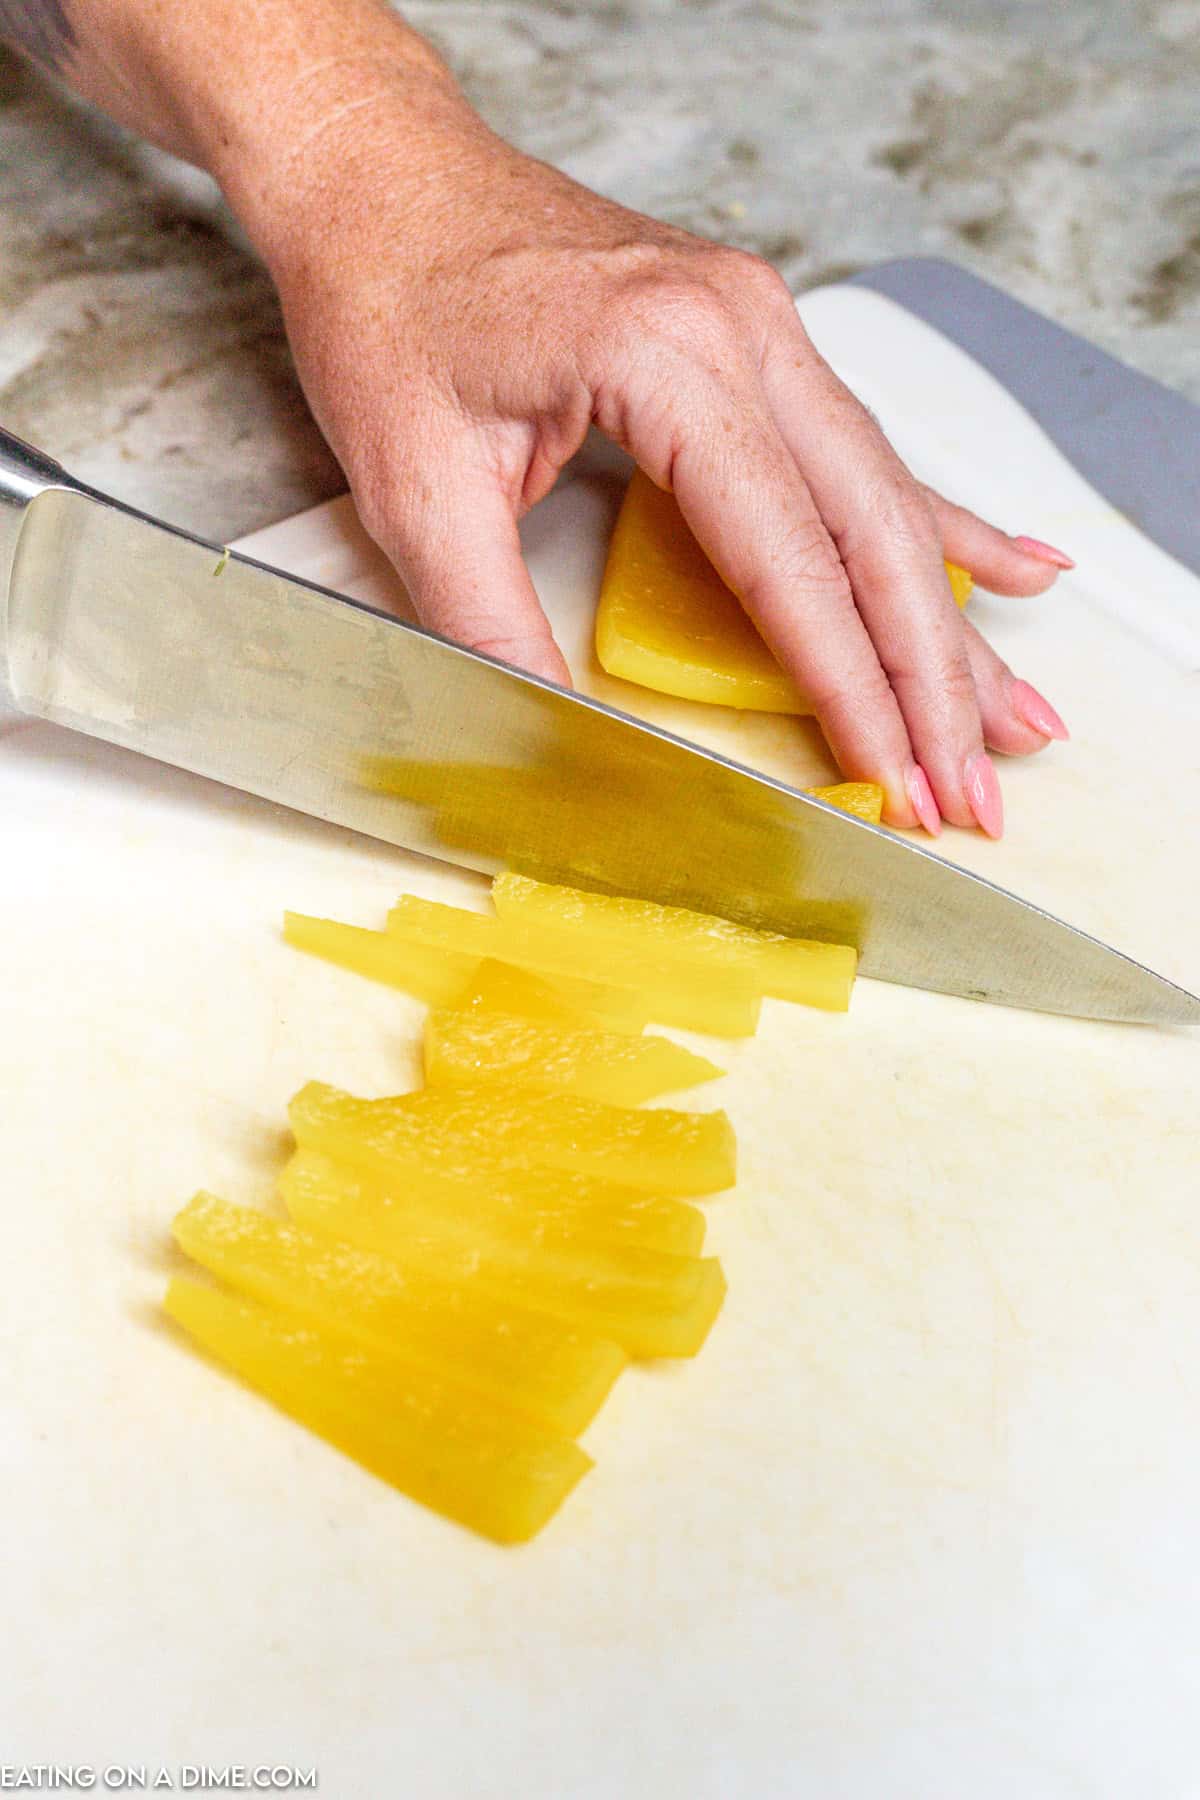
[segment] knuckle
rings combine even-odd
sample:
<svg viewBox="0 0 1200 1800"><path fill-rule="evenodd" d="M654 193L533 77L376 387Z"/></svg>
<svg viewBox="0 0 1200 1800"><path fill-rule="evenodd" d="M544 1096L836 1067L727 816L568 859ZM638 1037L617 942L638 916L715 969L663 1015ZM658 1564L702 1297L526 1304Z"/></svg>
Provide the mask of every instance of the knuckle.
<svg viewBox="0 0 1200 1800"><path fill-rule="evenodd" d="M618 335L625 340L648 337L691 355L729 348L737 334L736 310L718 288L697 271L685 267L671 266L641 273L627 280L618 292L614 322Z"/></svg>
<svg viewBox="0 0 1200 1800"><path fill-rule="evenodd" d="M790 611L810 613L847 613L854 610L853 592L845 568L823 530L796 528L764 560L751 576L744 588L743 597L748 606L766 605L770 599L782 595Z"/></svg>
<svg viewBox="0 0 1200 1800"><path fill-rule="evenodd" d="M956 706L968 705L977 706L977 690L974 677L968 661L964 655L952 657L940 676L939 685L944 695Z"/></svg>
<svg viewBox="0 0 1200 1800"><path fill-rule="evenodd" d="M935 693L938 713L946 718L978 710L978 691L967 660L953 657L944 666L938 667L927 662L892 664L887 671L894 690L914 695L921 692L928 696Z"/></svg>
<svg viewBox="0 0 1200 1800"><path fill-rule="evenodd" d="M891 709L895 703L894 691L886 673L880 665L872 659L868 666L849 675L835 671L818 669L806 678L805 685L818 716L838 720L845 718L861 719Z"/></svg>
<svg viewBox="0 0 1200 1800"><path fill-rule="evenodd" d="M890 541L907 549L923 550L940 547L940 535L934 511L926 496L907 472L900 468L891 472L876 484L868 511L876 526L884 531Z"/></svg>
<svg viewBox="0 0 1200 1800"><path fill-rule="evenodd" d="M748 298L759 308L794 311L794 300L786 281L774 266L758 255L738 250L722 251L725 279L729 281L738 296Z"/></svg>

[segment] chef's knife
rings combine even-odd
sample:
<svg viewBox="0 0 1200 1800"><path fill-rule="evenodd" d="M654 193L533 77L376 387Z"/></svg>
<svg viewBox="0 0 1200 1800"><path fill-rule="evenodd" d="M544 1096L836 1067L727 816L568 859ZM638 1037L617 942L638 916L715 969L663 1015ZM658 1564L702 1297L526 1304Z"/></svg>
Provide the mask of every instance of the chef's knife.
<svg viewBox="0 0 1200 1800"><path fill-rule="evenodd" d="M575 695L358 603L171 528L85 487L40 453L0 433L0 665L18 709L402 846L489 872L506 865L540 876L699 908L774 929L855 941L864 973L902 983L1019 1006L1107 1019L1200 1023L1200 999L1050 915L914 844L588 698Z"/></svg>

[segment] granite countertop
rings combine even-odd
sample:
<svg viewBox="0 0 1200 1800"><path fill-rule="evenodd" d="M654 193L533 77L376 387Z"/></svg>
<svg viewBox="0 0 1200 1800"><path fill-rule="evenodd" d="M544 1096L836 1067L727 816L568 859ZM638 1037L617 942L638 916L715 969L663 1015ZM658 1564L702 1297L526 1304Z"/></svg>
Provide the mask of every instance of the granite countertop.
<svg viewBox="0 0 1200 1800"><path fill-rule="evenodd" d="M1158 378L1200 401L1200 7L1195 0L1068 0L1054 9L1019 0L757 0L418 0L405 15L436 38L489 122L513 140L626 203L770 257L797 291L892 256L948 255ZM230 225L208 179L132 142L0 51L0 422L66 461L75 473L205 536L226 540L329 496L344 485L296 386L271 286Z"/></svg>

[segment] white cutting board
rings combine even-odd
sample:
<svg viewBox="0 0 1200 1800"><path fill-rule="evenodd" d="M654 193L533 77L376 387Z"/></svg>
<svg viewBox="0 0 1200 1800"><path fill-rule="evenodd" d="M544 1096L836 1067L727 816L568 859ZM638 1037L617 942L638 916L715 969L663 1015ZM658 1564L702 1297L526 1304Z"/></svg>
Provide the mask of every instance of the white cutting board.
<svg viewBox="0 0 1200 1800"><path fill-rule="evenodd" d="M731 1075L713 1091L740 1131L742 1178L735 1196L712 1201L710 1242L729 1274L727 1308L697 1363L628 1375L586 1439L599 1465L540 1542L500 1552L399 1498L192 1355L156 1319L171 1212L202 1182L243 1200L265 1196L282 1155L285 1099L309 1075L371 1092L403 1087L415 1077L418 1005L283 948L277 926L284 906L376 923L401 889L483 905L485 883L47 726L7 721L0 744L5 1280L0 1336L3 1646L0 1650L0 1760L146 1764L315 1763L325 1797L756 1800L777 1794L879 1800L1199 1794L1200 1605L1200 1044L1194 1036L1020 1014L863 981L847 1019L768 1004L757 1040L723 1050ZM1005 526L1063 542L1080 564L1042 601L977 600L974 616L1072 724L1073 742L1003 770L1010 826L1002 844L948 831L941 849L1200 987L1200 587L1085 487L993 381L927 328L871 292L830 288L802 303L812 334L875 409L918 472ZM618 486L599 458L535 512L524 533L536 579L581 686L804 782L833 773L809 725L690 709L605 681L590 661L587 629ZM338 502L252 539L253 553L372 599L387 580Z"/></svg>

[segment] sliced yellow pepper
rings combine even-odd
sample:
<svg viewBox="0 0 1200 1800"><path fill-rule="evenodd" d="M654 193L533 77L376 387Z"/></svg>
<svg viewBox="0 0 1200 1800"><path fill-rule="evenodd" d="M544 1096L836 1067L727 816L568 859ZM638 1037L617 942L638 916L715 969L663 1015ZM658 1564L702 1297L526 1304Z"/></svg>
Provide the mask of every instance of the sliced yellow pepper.
<svg viewBox="0 0 1200 1800"><path fill-rule="evenodd" d="M709 562L683 518L673 495L658 488L640 469L633 476L620 511L609 550L596 619L596 651L606 672L668 695L745 709L792 714L811 714L812 704L780 666L741 605ZM969 572L947 563L947 572L956 603L965 605L973 584Z"/></svg>
<svg viewBox="0 0 1200 1800"><path fill-rule="evenodd" d="M279 1181L280 1194L288 1204L302 1190L357 1183L363 1194L392 1214L398 1229L433 1230L447 1214L458 1223L513 1235L524 1243L609 1242L695 1256L702 1249L706 1223L704 1213L691 1203L564 1170L530 1166L515 1170L493 1165L485 1172L460 1162L454 1175L433 1172L428 1163L415 1159L390 1164L337 1161L321 1150L299 1149L285 1166Z"/></svg>
<svg viewBox="0 0 1200 1800"><path fill-rule="evenodd" d="M511 1163L531 1162L611 1180L653 1193L682 1197L708 1194L734 1185L736 1145L731 1123L723 1110L696 1112L668 1108L640 1109L606 1104L567 1094L463 1084L452 1088L419 1090L399 1097L388 1124L394 1131L397 1113L436 1131L456 1133L460 1141L478 1143L482 1154L494 1154Z"/></svg>
<svg viewBox="0 0 1200 1800"><path fill-rule="evenodd" d="M427 1018L424 1043L424 1077L430 1086L511 1082L544 1090L568 1092L608 1104L629 1106L715 1078L723 1072L713 1064L660 1036L633 1036L589 1030L565 1029L498 1012L462 1012L450 1009L432 1009Z"/></svg>
<svg viewBox="0 0 1200 1800"><path fill-rule="evenodd" d="M633 992L649 1016L665 1024L726 1036L752 1036L759 1017L760 991L739 971L714 965L699 983L652 947L640 945L614 959L591 964L606 984ZM561 980L579 967L590 947L585 939L530 930L521 923L475 913L406 895L389 914L388 929L400 938L435 949L495 957Z"/></svg>
<svg viewBox="0 0 1200 1800"><path fill-rule="evenodd" d="M284 916L284 938L289 944L347 969L409 993L431 1005L452 1005L479 979L480 955L418 941L394 932L372 930L288 911ZM641 1032L649 1016L630 988L598 984L567 974L557 983L563 1005L606 1030Z"/></svg>
<svg viewBox="0 0 1200 1800"><path fill-rule="evenodd" d="M736 1141L724 1112L691 1113L669 1109L640 1110L603 1105L571 1095L520 1091L505 1092L489 1086L426 1090L383 1099L360 1099L321 1083L311 1081L292 1100L288 1112L297 1143L390 1175L401 1165L422 1165L434 1173L478 1173L533 1164L591 1175L661 1195L685 1197L715 1192L734 1184Z"/></svg>
<svg viewBox="0 0 1200 1800"><path fill-rule="evenodd" d="M707 984L719 972L779 998L832 1010L847 1010L857 962L853 947L785 937L685 909L540 883L525 875L501 874L493 880L492 899L502 923L543 943L589 943L598 961L614 967L629 957L654 958L660 968L675 967L681 980Z"/></svg>
<svg viewBox="0 0 1200 1800"><path fill-rule="evenodd" d="M527 970L492 958L485 958L477 964L473 975L450 1003L457 1010L475 1015L503 1014L571 1030L612 1029L602 1023L602 1014L584 1009L571 999L569 987L560 980L557 984ZM601 990L616 1001L621 990Z"/></svg>
<svg viewBox="0 0 1200 1800"><path fill-rule="evenodd" d="M726 1290L718 1261L614 1243L552 1240L525 1235L475 1215L460 1217L449 1211L417 1222L389 1203L396 1190L385 1177L364 1179L358 1171L329 1160L321 1173L310 1160L283 1185L292 1219L305 1229L349 1241L444 1282L544 1312L571 1327L615 1341L636 1357L691 1356L700 1348L719 1310Z"/></svg>
<svg viewBox="0 0 1200 1800"><path fill-rule="evenodd" d="M430 1508L502 1544L529 1540L547 1523L593 1462L575 1442L550 1432L467 1387L335 1333L306 1324L293 1314L267 1309L189 1280L173 1279L163 1300L166 1312L200 1344L281 1409L385 1481Z"/></svg>
<svg viewBox="0 0 1200 1800"><path fill-rule="evenodd" d="M254 1300L298 1312L317 1327L339 1331L375 1349L453 1379L530 1416L551 1430L573 1437L591 1422L628 1358L613 1341L574 1332L541 1315L437 1279L348 1243L336 1242L201 1191L177 1216L172 1227L176 1242L195 1261Z"/></svg>
<svg viewBox="0 0 1200 1800"><path fill-rule="evenodd" d="M850 814L873 824L881 823L884 795L883 788L876 783L852 782L812 788L804 790L809 794Z"/></svg>

